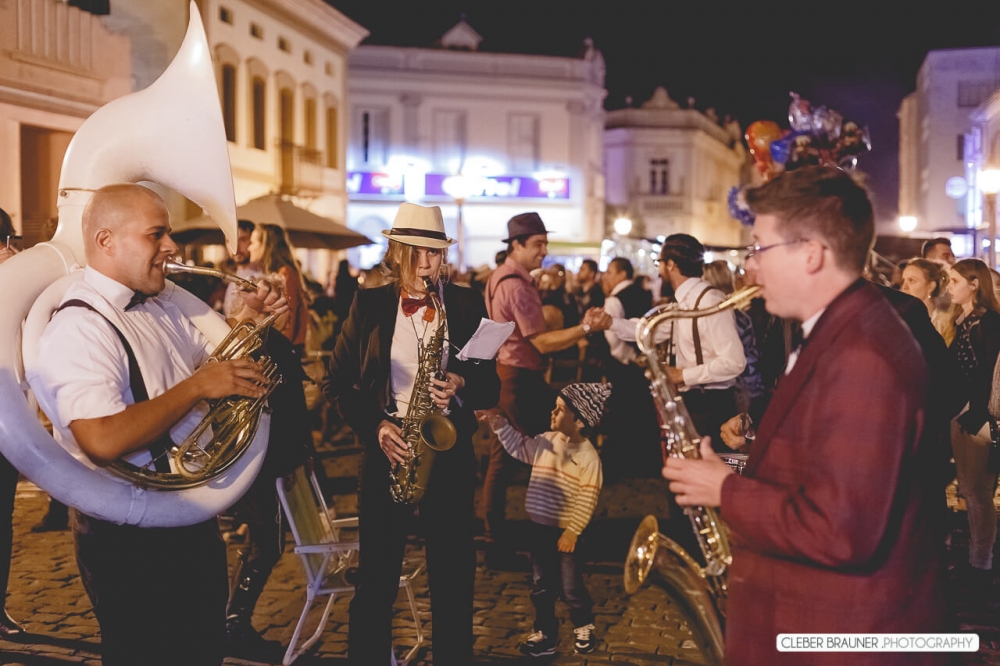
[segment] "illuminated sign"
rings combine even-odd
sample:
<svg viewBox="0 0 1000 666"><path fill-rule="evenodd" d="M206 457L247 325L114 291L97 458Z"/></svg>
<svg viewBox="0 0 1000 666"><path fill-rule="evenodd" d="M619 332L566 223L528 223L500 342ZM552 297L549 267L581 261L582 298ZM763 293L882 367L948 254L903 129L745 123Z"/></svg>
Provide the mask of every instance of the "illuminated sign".
<svg viewBox="0 0 1000 666"><path fill-rule="evenodd" d="M496 199L500 200L519 199L545 199L568 200L570 196L570 182L568 178L556 176L539 178L531 176L469 176L465 183L469 193L467 199ZM349 172L347 176L347 189L350 195L401 198L404 193L404 177L400 174L393 174L381 172ZM450 175L428 173L425 177L425 196L451 198L444 188L444 182Z"/></svg>

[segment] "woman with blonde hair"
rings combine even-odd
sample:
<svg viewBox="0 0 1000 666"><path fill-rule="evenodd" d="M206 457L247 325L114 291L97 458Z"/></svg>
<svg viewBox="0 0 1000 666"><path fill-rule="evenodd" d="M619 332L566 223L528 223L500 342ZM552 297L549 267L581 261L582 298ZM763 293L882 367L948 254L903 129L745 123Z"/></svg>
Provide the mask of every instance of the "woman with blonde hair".
<svg viewBox="0 0 1000 666"><path fill-rule="evenodd" d="M944 264L931 260L916 257L905 262L905 266L902 272L901 285L900 290L921 300L926 306L933 325L948 346L955 336L954 316L950 311L937 308L936 300L941 294L949 280L948 269Z"/></svg>
<svg viewBox="0 0 1000 666"><path fill-rule="evenodd" d="M360 557L356 591L350 607L348 655L351 664L384 664L391 649L392 614L409 529L415 512L415 504L394 502L390 478L409 457L412 444L403 439L401 425L412 409L427 410L429 405L412 401L429 387L432 406L447 412L458 433L454 446L435 455L426 493L419 503L419 519L425 536L435 664L465 666L473 662L473 591L476 562L473 535L476 463L471 439L477 427L474 411L494 407L499 399L500 384L494 361L456 358L487 314L481 293L440 279L446 249L454 242L446 236L440 208L403 203L390 231L383 232L390 241L384 262L391 282L383 286L358 291L336 344L324 389L328 399L338 399L340 412L364 446L359 485L359 523ZM421 358L435 360L436 347L427 347L442 326L445 334L440 370L428 386L415 386ZM430 299L429 289L436 293L438 299Z"/></svg>
<svg viewBox="0 0 1000 666"><path fill-rule="evenodd" d="M309 296L289 239L284 228L273 224L257 224L252 234L249 247L250 261L265 275L278 277L283 286L285 297L289 305L289 317L280 332L291 341L297 353L302 357L305 349L306 335L309 325Z"/></svg>
<svg viewBox="0 0 1000 666"><path fill-rule="evenodd" d="M964 380L961 384L967 391L967 407L953 420L951 429L953 449L960 491L966 502L970 532L969 561L971 574L983 582L991 579L993 548L997 530L997 519L993 502L998 473L989 471L988 462L991 439L988 408L994 370L1000 351L1000 307L993 289L991 274L986 264L978 259L962 259L949 269L948 291L952 300L952 314L956 332L950 349Z"/></svg>

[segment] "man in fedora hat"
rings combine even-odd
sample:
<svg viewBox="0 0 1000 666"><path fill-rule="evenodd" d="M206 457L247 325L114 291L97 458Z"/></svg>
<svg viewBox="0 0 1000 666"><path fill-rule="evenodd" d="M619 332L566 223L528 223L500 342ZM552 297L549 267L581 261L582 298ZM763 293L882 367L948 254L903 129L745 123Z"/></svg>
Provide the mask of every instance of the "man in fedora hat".
<svg viewBox="0 0 1000 666"><path fill-rule="evenodd" d="M546 365L544 355L571 347L592 332L607 330L612 320L600 309L590 309L580 324L564 329L548 331L542 313L541 296L529 272L540 268L547 253L547 229L537 212L526 212L508 220L507 260L492 273L486 288L486 303L491 319L500 322L514 322L516 326L513 332L500 348L497 358L497 373L501 379L500 407L508 418L517 428L531 437L549 429L549 416L555 402L555 394L546 383L544 376ZM483 499L486 538L491 561L496 553L492 546L503 534L507 484L515 462L495 439L491 441L490 461L484 482Z"/></svg>

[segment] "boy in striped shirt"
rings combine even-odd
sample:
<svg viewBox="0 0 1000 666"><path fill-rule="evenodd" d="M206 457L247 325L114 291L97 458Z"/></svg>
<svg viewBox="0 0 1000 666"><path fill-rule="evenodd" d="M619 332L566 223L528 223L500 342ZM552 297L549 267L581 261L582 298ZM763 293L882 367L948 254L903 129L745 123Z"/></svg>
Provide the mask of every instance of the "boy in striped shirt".
<svg viewBox="0 0 1000 666"><path fill-rule="evenodd" d="M600 422L605 402L611 390L610 384L576 383L561 389L551 416L551 430L535 437L525 435L509 424L503 416L492 412L488 416L491 428L511 457L533 466L526 494L526 507L532 521L531 558L533 573L533 589L531 597L536 613L534 632L521 644L521 652L536 657L554 654L557 643L558 623L555 614L555 601L560 594L569 607L575 635L575 652L580 655L592 652L596 646L592 611L593 603L582 578L576 547L577 539L591 519L602 484L601 460L587 436Z"/></svg>

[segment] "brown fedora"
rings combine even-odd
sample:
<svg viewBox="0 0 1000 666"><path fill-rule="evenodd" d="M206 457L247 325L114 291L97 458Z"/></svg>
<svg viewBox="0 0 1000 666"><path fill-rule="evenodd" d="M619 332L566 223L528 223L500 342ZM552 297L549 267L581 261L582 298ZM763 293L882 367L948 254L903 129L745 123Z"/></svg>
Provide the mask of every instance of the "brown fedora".
<svg viewBox="0 0 1000 666"><path fill-rule="evenodd" d="M510 242L514 238L533 235L549 233L544 224L541 218L537 212L527 212L515 216L510 219L507 224L508 230L508 237L501 241L505 243Z"/></svg>

